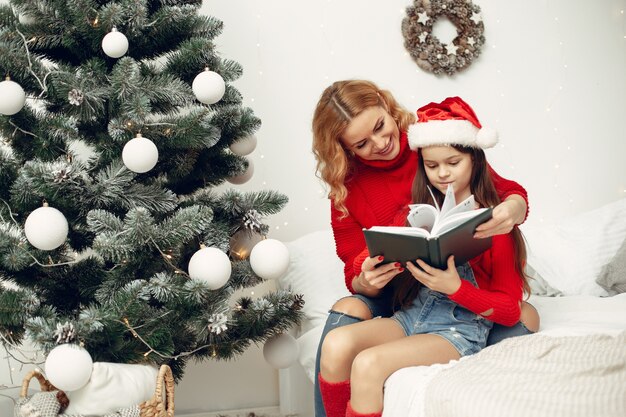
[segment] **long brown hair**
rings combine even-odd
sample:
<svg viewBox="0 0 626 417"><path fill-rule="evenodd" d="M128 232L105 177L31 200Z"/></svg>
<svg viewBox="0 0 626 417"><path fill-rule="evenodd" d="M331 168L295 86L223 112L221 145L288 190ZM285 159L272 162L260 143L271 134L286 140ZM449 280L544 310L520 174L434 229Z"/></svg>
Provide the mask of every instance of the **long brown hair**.
<svg viewBox="0 0 626 417"><path fill-rule="evenodd" d="M317 104L312 122L313 138L312 149L317 161L316 173L330 188L329 197L333 199L335 208L341 212L344 217L348 215L348 211L344 203L347 197L347 190L345 184L346 177L351 173L352 165L352 159L341 143L340 139L350 121L367 108L375 106L382 106L387 110L398 126L400 131L406 131L409 125L415 122L416 118L415 114L409 112L400 105L389 91L382 90L373 83L365 80L346 80L335 82L324 90Z"/></svg>
<svg viewBox="0 0 626 417"><path fill-rule="evenodd" d="M472 173L470 181L470 189L477 203L484 207L496 207L501 201L490 176L484 151L478 148L455 145L450 145L461 153L470 155L472 162ZM418 167L412 187L412 199L413 203L429 204L433 203L428 187L430 186L439 206L443 204L444 194L430 184L424 166L421 147L417 153L419 160ZM414 300L419 290L420 283L410 274L402 274L394 285L394 302L396 306L406 306ZM526 245L522 234L516 224L510 232L514 241L515 251L515 270L522 278L523 291L530 295L530 289L524 269L527 257Z"/></svg>

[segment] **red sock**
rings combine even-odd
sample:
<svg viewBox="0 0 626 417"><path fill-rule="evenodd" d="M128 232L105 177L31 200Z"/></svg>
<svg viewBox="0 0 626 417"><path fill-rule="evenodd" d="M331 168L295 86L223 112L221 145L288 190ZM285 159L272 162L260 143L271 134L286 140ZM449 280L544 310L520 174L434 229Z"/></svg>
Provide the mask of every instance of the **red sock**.
<svg viewBox="0 0 626 417"><path fill-rule="evenodd" d="M318 376L320 391L327 417L346 417L346 409L350 396L350 381L348 380L335 383L329 382L322 378L321 373Z"/></svg>
<svg viewBox="0 0 626 417"><path fill-rule="evenodd" d="M380 412L371 413L367 414L362 414L357 412L353 410L349 402L348 401L345 417L381 417L382 415L382 411Z"/></svg>

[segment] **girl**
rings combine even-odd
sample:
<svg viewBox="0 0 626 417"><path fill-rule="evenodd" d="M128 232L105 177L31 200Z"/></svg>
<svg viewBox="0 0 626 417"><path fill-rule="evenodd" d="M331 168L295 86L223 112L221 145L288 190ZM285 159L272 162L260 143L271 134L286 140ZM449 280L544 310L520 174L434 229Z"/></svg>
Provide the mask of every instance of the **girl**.
<svg viewBox="0 0 626 417"><path fill-rule="evenodd" d="M406 219L406 209L411 200L411 186L418 167L418 160L408 146L407 131L409 125L415 123L415 114L402 108L389 91L381 90L372 82L361 80L336 81L324 91L317 105L313 120L313 151L316 157L318 175L329 185L331 204L331 223L335 239L337 253L344 263L344 277L347 288L355 295L341 299L332 306L319 345L316 363L316 376L319 372L319 358L325 335L332 329L378 316L389 317L392 313L391 290L387 284L400 272L400 266L389 264L374 269L375 259L370 259L365 246L362 229L377 226L403 225ZM501 202L493 209L493 218L478 228L476 238L509 233L514 225L523 222L527 213L526 191L518 184L501 177L488 166L488 171ZM489 336L490 344L512 335L523 334L527 329L518 323L511 327L496 324ZM522 321L535 330L539 327L539 318L535 309L525 301L522 305ZM319 383L316 378L315 391L315 417L326 417L320 394Z"/></svg>
<svg viewBox="0 0 626 417"><path fill-rule="evenodd" d="M494 322L506 326L512 326L519 322L523 291L528 289L523 271L526 255L524 243L520 231L515 227L508 233L493 236L491 248L468 263L456 266L452 255L445 270L436 269L419 260L405 265L411 275L402 275L394 284L394 299L398 308L392 317L366 321L332 330L323 343L321 357L320 388L327 416L381 416L383 404L383 385L388 376L404 367L448 362L479 351L486 346L488 335ZM440 103L431 103L418 110L418 122L408 130L410 148L418 150L418 168L412 188L413 201L417 203L432 202L427 186L431 186L440 205L448 185L454 186L456 201L462 201L473 193L479 206L498 206L500 199L492 181L482 148L492 147L498 141L495 133L482 128L472 109L458 97L451 97ZM381 261L368 258L362 268L368 269ZM362 283L376 293L375 282Z"/></svg>

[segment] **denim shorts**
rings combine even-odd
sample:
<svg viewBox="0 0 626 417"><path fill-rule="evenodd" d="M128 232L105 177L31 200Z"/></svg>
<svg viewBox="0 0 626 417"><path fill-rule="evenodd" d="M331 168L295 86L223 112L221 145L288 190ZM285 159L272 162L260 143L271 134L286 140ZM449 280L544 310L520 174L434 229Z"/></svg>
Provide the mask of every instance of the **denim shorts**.
<svg viewBox="0 0 626 417"><path fill-rule="evenodd" d="M450 299L444 294L422 286L416 298L410 306L404 307L392 316L402 327L407 336L418 334L436 334L448 340L457 350L461 356L465 356L476 353L485 347L489 333L493 323L459 305ZM476 287L476 282L470 266L467 263L457 267L460 277L468 281Z"/></svg>
<svg viewBox="0 0 626 417"><path fill-rule="evenodd" d="M394 314L393 307L393 289L389 286L384 288L382 292L376 297L369 297L358 293L352 294L343 298L355 298L361 300L368 308L372 314L372 318L383 317L390 317Z"/></svg>

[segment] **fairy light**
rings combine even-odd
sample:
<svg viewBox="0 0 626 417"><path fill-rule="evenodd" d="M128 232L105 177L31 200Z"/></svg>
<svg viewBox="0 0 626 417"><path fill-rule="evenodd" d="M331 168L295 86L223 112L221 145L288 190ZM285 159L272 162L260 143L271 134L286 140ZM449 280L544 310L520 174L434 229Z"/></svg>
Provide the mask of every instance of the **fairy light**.
<svg viewBox="0 0 626 417"><path fill-rule="evenodd" d="M183 352L176 355L170 355L159 352L137 333L136 328L132 326L129 322L128 318L124 317L120 322L126 326L126 327L131 333L136 338L148 348L148 351L143 354L144 357L146 357L152 353L164 359L172 359L177 360L178 358L188 356L194 354L199 351L209 348L211 348L211 356L214 357L217 355L214 345L207 344L199 347L191 351ZM169 313L165 313L160 317L164 316Z"/></svg>

